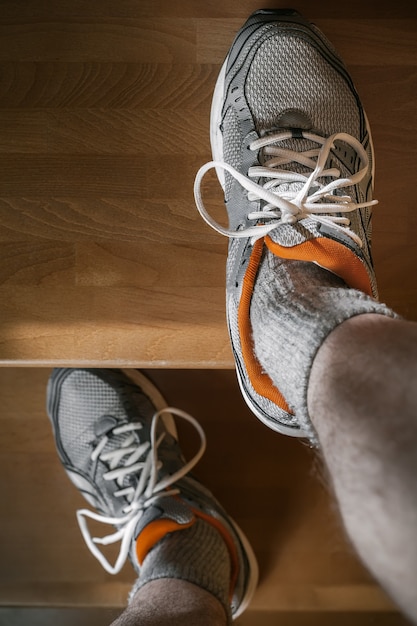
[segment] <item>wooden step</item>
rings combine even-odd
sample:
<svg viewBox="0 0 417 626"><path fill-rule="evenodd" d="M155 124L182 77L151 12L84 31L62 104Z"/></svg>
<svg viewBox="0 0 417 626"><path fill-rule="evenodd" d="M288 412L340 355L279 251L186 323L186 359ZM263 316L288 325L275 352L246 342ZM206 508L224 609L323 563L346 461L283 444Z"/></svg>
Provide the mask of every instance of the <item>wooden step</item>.
<svg viewBox="0 0 417 626"><path fill-rule="evenodd" d="M197 214L193 197L193 181L198 168L211 158L209 140L209 111L217 73L238 28L259 5L252 0L237 3L177 1L174 8L167 0L126 1L118 9L108 0L15 3L4 0L0 17L0 365L9 366L95 365L148 367L233 368L226 327L224 283L227 241L212 231ZM325 32L343 55L367 110L372 127L377 159L376 196L380 201L374 215L374 256L381 298L409 319L417 319L417 273L409 270L417 263L415 193L416 78L417 14L415 5L405 0L396 3L351 1L348 8L328 1L317 3L300 0L296 8ZM213 215L224 221L223 194L212 175L204 185L204 199Z"/></svg>

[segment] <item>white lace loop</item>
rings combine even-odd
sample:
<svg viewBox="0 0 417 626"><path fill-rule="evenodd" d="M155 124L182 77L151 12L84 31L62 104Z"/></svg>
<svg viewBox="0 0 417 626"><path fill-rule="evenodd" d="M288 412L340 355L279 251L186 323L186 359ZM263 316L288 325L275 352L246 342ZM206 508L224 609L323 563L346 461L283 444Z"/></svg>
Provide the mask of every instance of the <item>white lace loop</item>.
<svg viewBox="0 0 417 626"><path fill-rule="evenodd" d="M197 173L194 186L195 203L203 219L216 231L230 238L245 238L250 237L253 243L283 224L292 224L304 218L309 217L317 222L343 232L361 247L362 242L359 236L349 228L350 222L347 217L333 214L348 213L357 209L377 204L376 200L359 203L353 202L350 194L340 195L337 191L357 184L365 177L369 166L368 156L362 145L357 139L346 133L336 133L327 138L303 131L303 137L319 144L318 148L300 152L281 147L277 143L292 138L291 132L283 132L263 137L252 142L250 148L253 152L264 148L264 154L273 157L264 164L250 167L247 178L230 165L221 161L212 161L202 166ZM219 168L228 172L248 191L248 198L250 202L262 200L267 203L261 210L250 212L247 216L249 220L263 220L265 223L247 227L240 230L230 230L217 223L208 213L202 200L201 185L203 177L212 168ZM324 168L330 152L336 140L342 141L353 147L360 159L362 168L348 178L341 178L338 168ZM284 170L279 167L294 162L313 169L310 175ZM265 185L260 185L249 178L269 178ZM301 187L296 190L291 183L300 183ZM334 178L331 182L325 183L320 181L324 179Z"/></svg>
<svg viewBox="0 0 417 626"><path fill-rule="evenodd" d="M178 489L170 487L191 471L204 454L206 443L205 433L197 421L190 414L175 408L167 407L156 412L152 420L150 441L138 445L135 441L133 431L142 429L141 423L133 423L112 429L115 435L126 434L126 438L119 448L106 452L104 450L109 439L105 434L91 455L92 461L103 460L109 464L110 470L104 476L105 480L115 480L121 486L126 475L140 474L137 486L119 490L114 493L115 497L127 496L129 503L123 510L124 515L119 517L110 517L85 509L77 510L77 518L81 532L88 547L107 572L114 574L118 573L125 563L129 551L136 526L144 511L158 498L170 496L179 493ZM165 413L178 416L194 426L200 436L200 447L194 457L176 472L158 480L158 471L162 465L158 458L158 448L164 437L164 433L157 438L157 427L160 416ZM88 519L118 527L117 531L103 537L92 537L88 527ZM120 541L120 551L113 566L96 545L109 545ZM124 465L119 465L124 457ZM146 453L146 459L140 460Z"/></svg>

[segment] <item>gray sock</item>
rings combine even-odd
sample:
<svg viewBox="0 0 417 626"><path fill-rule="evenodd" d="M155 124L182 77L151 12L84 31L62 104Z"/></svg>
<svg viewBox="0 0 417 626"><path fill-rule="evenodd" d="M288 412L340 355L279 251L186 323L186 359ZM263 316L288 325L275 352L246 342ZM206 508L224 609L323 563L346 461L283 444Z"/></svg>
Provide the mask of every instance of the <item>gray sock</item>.
<svg viewBox="0 0 417 626"><path fill-rule="evenodd" d="M309 433L313 446L318 444L316 433L308 415L307 404L307 390L312 363L319 348L329 333L344 321L359 314L374 313L395 317L394 313L384 305L361 292L347 287L343 280L313 263L281 259L268 251L261 264L254 288L250 311L255 353L262 367L283 395L302 426Z"/></svg>
<svg viewBox="0 0 417 626"><path fill-rule="evenodd" d="M167 534L162 540L158 542L145 558L138 579L130 592L129 601L131 601L135 593L146 584L153 580L164 578L182 579L197 585L215 596L224 607L229 620L231 623L231 611L229 599L229 594L231 578L231 567L229 553L225 543L219 532L206 521L198 519L192 527L185 530Z"/></svg>

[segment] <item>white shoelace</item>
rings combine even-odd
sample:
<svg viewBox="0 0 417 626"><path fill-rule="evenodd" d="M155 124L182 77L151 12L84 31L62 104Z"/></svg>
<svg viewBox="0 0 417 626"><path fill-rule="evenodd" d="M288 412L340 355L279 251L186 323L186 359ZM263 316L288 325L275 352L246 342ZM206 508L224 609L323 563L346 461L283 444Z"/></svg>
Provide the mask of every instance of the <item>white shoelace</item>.
<svg viewBox="0 0 417 626"><path fill-rule="evenodd" d="M319 144L319 148L300 152L277 146L277 142L292 138L291 132L282 132L260 138L251 143L250 150L257 151L264 148L265 154L273 157L262 165L251 167L247 175L252 178L262 177L270 179L262 186L243 175L227 163L219 161L211 161L201 167L196 175L194 187L194 194L196 205L203 219L216 231L228 237L237 238L251 237L252 243L263 237L282 224L292 224L304 218L309 217L320 223L342 231L362 248L362 242L359 236L349 228L350 222L348 218L331 214L338 213L347 213L360 208L377 204L376 200L356 204L349 195L334 195L336 190L355 185L361 181L368 171L369 161L366 151L357 139L346 133L337 133L325 138L307 132L303 132L303 137ZM255 211L248 214L249 220L262 220L268 223L236 231L225 228L216 222L208 213L202 200L201 183L205 174L212 168L220 168L230 173L248 192L249 201L263 200L267 203L261 211ZM337 168L325 169L326 162L335 140L341 140L355 149L362 163L361 169L349 178L340 178L341 173ZM309 176L279 168L294 161L313 170ZM282 183L301 183L298 191L280 190ZM326 184L319 181L324 177L335 179ZM310 193L312 186L315 190Z"/></svg>
<svg viewBox="0 0 417 626"><path fill-rule="evenodd" d="M123 510L123 516L117 517L106 516L86 509L77 510L77 517L81 532L88 547L107 572L114 574L118 573L125 563L129 551L136 526L144 511L157 499L178 494L180 489L169 487L186 475L198 462L204 453L206 445L205 433L195 418L185 412L169 406L155 413L151 426L151 441L137 445L133 432L142 429L141 423L132 423L112 429L113 435L127 435L119 448L107 452L103 452L109 439L105 434L91 455L93 461L102 460L109 464L110 470L103 476L105 480L115 480L122 487L124 478L130 474L140 475L136 488L132 487L123 488L114 493L114 497L127 496L129 503ZM185 420L194 426L200 437L200 447L194 457L176 472L158 481L158 471L163 465L158 459L158 449L165 435L164 433L157 438L157 425L162 413L169 413ZM117 526L119 530L103 537L92 537L88 527L88 518L109 525ZM114 565L109 562L96 544L107 545L120 542L120 550ZM120 462L125 459L122 466Z"/></svg>

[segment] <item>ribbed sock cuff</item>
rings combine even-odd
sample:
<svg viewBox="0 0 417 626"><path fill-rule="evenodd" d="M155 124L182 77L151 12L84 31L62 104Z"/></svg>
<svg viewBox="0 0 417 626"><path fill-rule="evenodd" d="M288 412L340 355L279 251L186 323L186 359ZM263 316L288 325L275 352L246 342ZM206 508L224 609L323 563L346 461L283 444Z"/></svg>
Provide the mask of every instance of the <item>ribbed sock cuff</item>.
<svg viewBox="0 0 417 626"><path fill-rule="evenodd" d="M328 335L340 324L350 318L361 314L374 313L392 317L398 317L389 308L363 293L354 289L348 288L342 279L314 264L305 262L283 260L268 252L261 265L254 289L251 306L251 320L255 353L258 360L275 385L282 393L302 428L308 432L313 445L317 445L318 441L316 433L308 414L307 403L307 392L312 365L318 350Z"/></svg>
<svg viewBox="0 0 417 626"><path fill-rule="evenodd" d="M229 593L231 577L231 567L229 554L226 545L218 531L205 521L198 519L192 527L185 530L167 534L147 555L141 568L140 574L129 595L129 604L138 590L151 581L164 578L179 579L190 582L206 590L218 599L225 609L229 622L231 622L231 611L229 599Z"/></svg>

